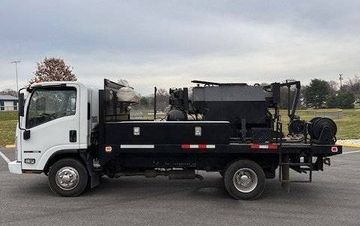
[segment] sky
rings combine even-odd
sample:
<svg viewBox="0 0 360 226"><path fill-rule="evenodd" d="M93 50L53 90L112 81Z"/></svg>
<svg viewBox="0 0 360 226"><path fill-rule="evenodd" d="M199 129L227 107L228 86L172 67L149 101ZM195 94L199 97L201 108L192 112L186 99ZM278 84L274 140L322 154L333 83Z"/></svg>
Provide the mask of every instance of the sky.
<svg viewBox="0 0 360 226"><path fill-rule="evenodd" d="M16 60L22 60L18 66L20 87L25 85L36 69L36 63L47 57L61 57L71 66L79 81L93 86L102 87L104 77L113 80L125 79L139 92L144 95L151 93L154 86L166 88L189 86L192 79L222 82L246 82L250 84L256 83L282 81L295 78L305 84L314 78L337 81L339 72L347 79L355 75L360 75L360 0L346 1L299 1L295 0L259 1L255 0L237 1L224 0L204 1L175 1L171 0L157 1L131 1L109 0L105 1L79 0L44 1L40 0L0 0L0 90L7 88L16 88L15 75L15 65L9 62Z"/></svg>

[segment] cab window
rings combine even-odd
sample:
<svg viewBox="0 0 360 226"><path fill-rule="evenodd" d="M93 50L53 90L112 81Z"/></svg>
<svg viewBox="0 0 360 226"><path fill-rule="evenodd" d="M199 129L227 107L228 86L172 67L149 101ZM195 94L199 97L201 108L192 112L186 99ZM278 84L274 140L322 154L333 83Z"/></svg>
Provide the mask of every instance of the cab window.
<svg viewBox="0 0 360 226"><path fill-rule="evenodd" d="M76 111L76 89L69 87L64 87L62 88L39 88L34 90L30 100L27 116L26 127L31 128L45 123L59 118L75 115Z"/></svg>

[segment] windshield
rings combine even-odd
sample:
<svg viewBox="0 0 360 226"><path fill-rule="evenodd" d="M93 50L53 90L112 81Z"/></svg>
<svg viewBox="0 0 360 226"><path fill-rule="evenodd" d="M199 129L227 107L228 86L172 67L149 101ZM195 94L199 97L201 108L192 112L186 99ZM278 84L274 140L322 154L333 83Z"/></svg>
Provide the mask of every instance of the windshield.
<svg viewBox="0 0 360 226"><path fill-rule="evenodd" d="M42 88L34 90L30 100L27 115L26 127L31 128L53 120L64 117L68 116L75 115L76 111L76 89L69 87L63 87L59 88Z"/></svg>

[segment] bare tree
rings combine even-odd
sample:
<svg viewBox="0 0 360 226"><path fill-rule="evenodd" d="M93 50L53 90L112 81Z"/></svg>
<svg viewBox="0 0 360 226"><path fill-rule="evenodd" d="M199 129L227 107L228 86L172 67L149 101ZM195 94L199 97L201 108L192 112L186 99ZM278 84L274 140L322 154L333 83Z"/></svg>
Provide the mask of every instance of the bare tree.
<svg viewBox="0 0 360 226"><path fill-rule="evenodd" d="M330 87L330 94L335 94L336 92L339 88L339 86L337 82L332 80L330 81L328 81L328 83Z"/></svg>
<svg viewBox="0 0 360 226"><path fill-rule="evenodd" d="M349 79L345 84L343 87L343 89L352 93L358 98L360 98L360 77L356 75L354 77Z"/></svg>
<svg viewBox="0 0 360 226"><path fill-rule="evenodd" d="M169 104L169 93L165 90L167 89L159 88L157 91L156 98L157 106L158 110L165 111L165 109Z"/></svg>
<svg viewBox="0 0 360 226"><path fill-rule="evenodd" d="M0 91L0 94L4 95L8 95L12 96L17 97L17 92L14 90L10 89L6 89L2 91Z"/></svg>
<svg viewBox="0 0 360 226"><path fill-rule="evenodd" d="M77 80L76 76L72 72L72 70L70 66L66 65L63 59L59 58L45 58L43 62L37 63L37 69L34 74L34 76L29 82L30 85L34 83L42 82L47 81L75 81Z"/></svg>

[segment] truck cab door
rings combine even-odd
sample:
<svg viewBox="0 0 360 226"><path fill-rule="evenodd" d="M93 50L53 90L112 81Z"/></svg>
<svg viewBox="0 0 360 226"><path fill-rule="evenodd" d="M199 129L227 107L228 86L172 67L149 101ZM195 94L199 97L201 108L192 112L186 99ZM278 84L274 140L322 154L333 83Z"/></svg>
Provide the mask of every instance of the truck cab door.
<svg viewBox="0 0 360 226"><path fill-rule="evenodd" d="M54 86L38 87L33 90L27 105L25 116L25 126L26 130L21 131L22 170L42 170L47 161L54 152L61 150L75 150L79 149L80 119L80 113L79 89L76 84L68 84L65 86Z"/></svg>

